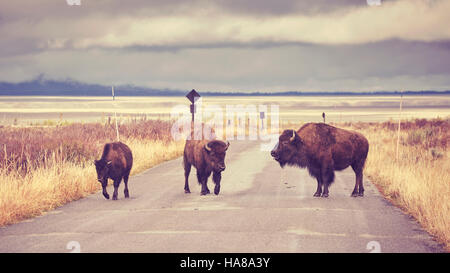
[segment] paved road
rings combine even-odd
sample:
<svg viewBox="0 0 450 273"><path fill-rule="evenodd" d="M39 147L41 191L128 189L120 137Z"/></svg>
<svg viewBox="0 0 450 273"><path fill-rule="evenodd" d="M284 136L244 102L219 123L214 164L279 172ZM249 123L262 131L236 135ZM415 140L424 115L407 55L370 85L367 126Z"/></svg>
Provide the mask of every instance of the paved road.
<svg viewBox="0 0 450 273"><path fill-rule="evenodd" d="M66 205L39 217L0 229L0 252L70 252L67 247L84 252L369 252L368 247L386 252L438 252L443 250L415 221L387 202L370 182L365 181L366 196L362 198L350 198L354 183L354 175L351 168L337 174L328 199L312 197L316 187L315 180L308 176L307 171L294 168L281 169L277 163L271 159L268 152L261 152L259 143L234 141L231 145L226 159L227 169L223 174L221 195L199 196L200 188L196 182L195 170L191 172L191 194L185 194L183 190L184 182L181 158L164 163L129 179L131 199L124 199L122 184L118 202L104 199L100 192Z"/></svg>

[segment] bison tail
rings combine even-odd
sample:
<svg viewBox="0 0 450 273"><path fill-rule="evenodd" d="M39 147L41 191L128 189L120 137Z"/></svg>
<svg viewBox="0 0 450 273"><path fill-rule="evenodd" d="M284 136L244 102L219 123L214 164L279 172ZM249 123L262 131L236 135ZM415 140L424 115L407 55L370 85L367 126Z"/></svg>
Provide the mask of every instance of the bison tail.
<svg viewBox="0 0 450 273"><path fill-rule="evenodd" d="M112 144L109 143L105 144L103 151L102 158L103 159L105 159L109 153L111 146L111 145Z"/></svg>

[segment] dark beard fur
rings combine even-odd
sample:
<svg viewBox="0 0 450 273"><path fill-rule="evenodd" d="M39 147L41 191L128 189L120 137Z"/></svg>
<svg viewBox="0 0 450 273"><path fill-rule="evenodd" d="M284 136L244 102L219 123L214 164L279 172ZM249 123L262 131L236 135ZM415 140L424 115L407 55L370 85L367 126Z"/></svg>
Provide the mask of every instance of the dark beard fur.
<svg viewBox="0 0 450 273"><path fill-rule="evenodd" d="M287 164L287 166L304 168L307 167L307 159L305 158L294 155L288 160L282 160L278 161L280 165L281 168L284 168Z"/></svg>

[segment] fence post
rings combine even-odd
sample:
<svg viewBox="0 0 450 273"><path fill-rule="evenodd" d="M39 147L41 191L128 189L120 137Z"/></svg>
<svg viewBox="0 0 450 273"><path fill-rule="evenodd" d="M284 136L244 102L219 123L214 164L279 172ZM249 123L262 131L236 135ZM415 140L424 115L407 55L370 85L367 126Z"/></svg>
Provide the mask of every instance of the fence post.
<svg viewBox="0 0 450 273"><path fill-rule="evenodd" d="M402 106L402 99L403 95L401 90L400 92L400 105L399 114L398 127L397 136L396 153L396 160L398 163L399 153L399 148L400 136L401 124Z"/></svg>

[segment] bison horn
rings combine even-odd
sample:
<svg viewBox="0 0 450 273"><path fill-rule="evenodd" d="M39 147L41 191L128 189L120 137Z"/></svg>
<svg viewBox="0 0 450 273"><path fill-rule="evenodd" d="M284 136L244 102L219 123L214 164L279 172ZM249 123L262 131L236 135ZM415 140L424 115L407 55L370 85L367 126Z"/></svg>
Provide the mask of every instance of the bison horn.
<svg viewBox="0 0 450 273"><path fill-rule="evenodd" d="M211 148L207 145L210 143L206 143L208 144L205 144L205 149L210 152L211 150Z"/></svg>
<svg viewBox="0 0 450 273"><path fill-rule="evenodd" d="M229 141L227 141L227 142L226 151L230 145Z"/></svg>
<svg viewBox="0 0 450 273"><path fill-rule="evenodd" d="M295 138L295 130L292 130L292 137L290 139L291 143Z"/></svg>
<svg viewBox="0 0 450 273"><path fill-rule="evenodd" d="M112 163L112 161L108 161L107 164L107 165L111 165Z"/></svg>

